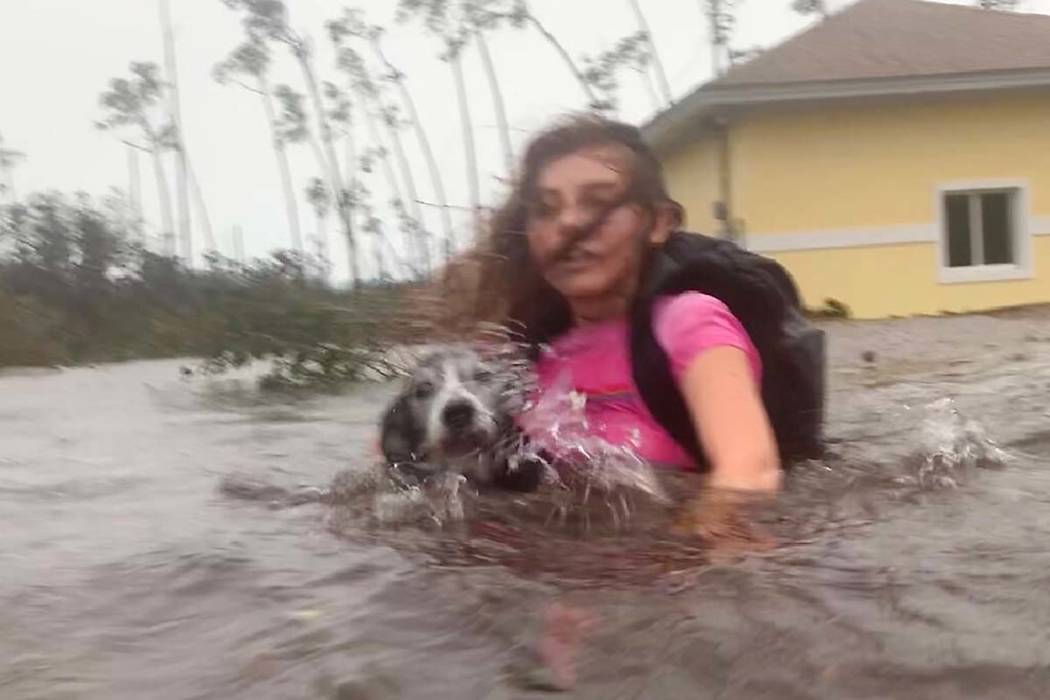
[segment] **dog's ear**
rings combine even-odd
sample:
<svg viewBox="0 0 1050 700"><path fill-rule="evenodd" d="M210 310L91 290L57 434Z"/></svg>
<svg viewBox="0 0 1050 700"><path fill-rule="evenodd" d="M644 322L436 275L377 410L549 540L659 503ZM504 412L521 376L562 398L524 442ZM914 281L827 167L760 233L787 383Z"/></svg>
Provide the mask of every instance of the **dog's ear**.
<svg viewBox="0 0 1050 700"><path fill-rule="evenodd" d="M419 453L423 439L423 430L408 403L409 397L403 394L389 406L381 421L381 448L385 461L390 464L416 461L420 457Z"/></svg>

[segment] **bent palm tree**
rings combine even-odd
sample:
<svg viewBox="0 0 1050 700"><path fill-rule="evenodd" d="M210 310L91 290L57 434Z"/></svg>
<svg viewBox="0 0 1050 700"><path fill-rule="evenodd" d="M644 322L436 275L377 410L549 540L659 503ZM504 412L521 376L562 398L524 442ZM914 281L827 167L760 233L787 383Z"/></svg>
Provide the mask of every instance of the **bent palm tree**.
<svg viewBox="0 0 1050 700"><path fill-rule="evenodd" d="M213 77L222 84L233 83L260 96L278 167L287 220L293 249L300 253L304 252L297 200L292 184L292 175L286 148L286 140L279 131L277 118L273 102L273 96L268 77L271 58L265 44L259 38L254 37L241 44L222 62L214 68ZM237 77L243 76L251 80L254 84L244 82Z"/></svg>
<svg viewBox="0 0 1050 700"><path fill-rule="evenodd" d="M161 86L157 67L154 63L134 62L130 66L131 78L115 78L110 81L110 89L100 96L100 104L106 112L103 119L96 123L97 128L104 130L131 128L137 129L148 144L147 148L152 156L158 191L158 198L162 224L163 251L166 256L175 257L175 243L171 199L162 159L162 151L171 147L171 126L157 123L151 112L157 107L161 97Z"/></svg>

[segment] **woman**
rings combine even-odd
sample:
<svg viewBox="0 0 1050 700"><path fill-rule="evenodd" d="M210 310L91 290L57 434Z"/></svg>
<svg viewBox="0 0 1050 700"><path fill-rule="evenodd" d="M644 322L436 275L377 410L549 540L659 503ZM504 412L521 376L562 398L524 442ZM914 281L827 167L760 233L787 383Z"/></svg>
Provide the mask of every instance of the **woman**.
<svg viewBox="0 0 1050 700"><path fill-rule="evenodd" d="M552 350L536 361L541 392L568 378L574 390L585 397L588 423L606 439L617 444L632 438L639 455L656 465L684 469L697 468L696 462L649 413L631 378L628 315L644 283L652 255L683 222L682 207L668 196L660 165L635 127L594 117L576 117L537 136L528 147L515 191L495 217L484 251L478 298L482 318L520 325L528 339L548 344ZM708 468L705 494L690 512L703 517L689 526L706 534L718 527L715 504L725 503L729 494L769 494L778 491L782 479L776 442L760 396L762 361L743 327L721 301L696 291L658 298L653 309L653 332L671 361L671 368L695 427Z"/></svg>
<svg viewBox="0 0 1050 700"><path fill-rule="evenodd" d="M594 117L577 117L539 135L528 146L515 190L493 220L489 239L474 258L481 266L474 295L456 287L449 300L471 297L473 318L518 326L530 342L551 347L536 363L540 391L559 391L565 379L584 398L588 425L608 441L623 444L630 439L639 456L658 466L693 470L701 465L654 419L633 382L629 342L629 315L644 285L654 253L682 223L683 208L669 197L660 166L635 127ZM704 491L687 508L680 528L721 545L752 547L761 542L746 520L739 518L741 503L775 493L781 485L780 461L774 434L760 396L762 366L758 352L740 322L720 300L696 291L658 298L652 313L653 333L670 360L672 373L690 414L708 470ZM574 658L583 632L592 621L591 614L557 602L548 607L537 652L558 687L569 688L575 681ZM540 430L531 436L542 445L545 437Z"/></svg>

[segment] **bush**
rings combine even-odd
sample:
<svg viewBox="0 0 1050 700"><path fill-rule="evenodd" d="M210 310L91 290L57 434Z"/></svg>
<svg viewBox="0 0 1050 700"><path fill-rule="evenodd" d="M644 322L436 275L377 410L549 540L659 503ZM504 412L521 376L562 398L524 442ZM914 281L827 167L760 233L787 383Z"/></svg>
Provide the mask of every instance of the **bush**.
<svg viewBox="0 0 1050 700"><path fill-rule="evenodd" d="M852 313L850 307L845 303L833 298L826 298L822 307L807 309L807 315L814 318L839 319L848 319L852 317Z"/></svg>

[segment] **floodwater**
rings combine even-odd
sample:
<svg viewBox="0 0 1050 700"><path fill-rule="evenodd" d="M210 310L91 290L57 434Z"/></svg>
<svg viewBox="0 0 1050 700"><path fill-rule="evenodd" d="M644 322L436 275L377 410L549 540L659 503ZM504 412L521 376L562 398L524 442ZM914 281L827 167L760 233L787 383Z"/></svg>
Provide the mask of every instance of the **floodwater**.
<svg viewBox="0 0 1050 700"><path fill-rule="evenodd" d="M499 495L475 499L461 523L381 523L364 510L315 503L278 509L219 489L229 475L244 475L275 486L324 485L339 471L364 472L372 461L376 417L392 388L361 385L338 395L291 398L259 395L248 377L216 380L180 377L177 361L145 362L0 376L0 697L6 699L217 698L527 698L547 696L533 657L541 617L552 602L584 612L592 622L580 642L574 698L1042 698L1050 696L1050 338L1045 321L982 319L989 327L952 342L961 321L832 327L831 457L796 469L777 508L762 515L779 546L767 553L711 558L699 545L667 535L663 510L636 496L629 519L550 518L550 503ZM872 363L855 356L867 340L880 351ZM696 484L671 483L673 494Z"/></svg>

